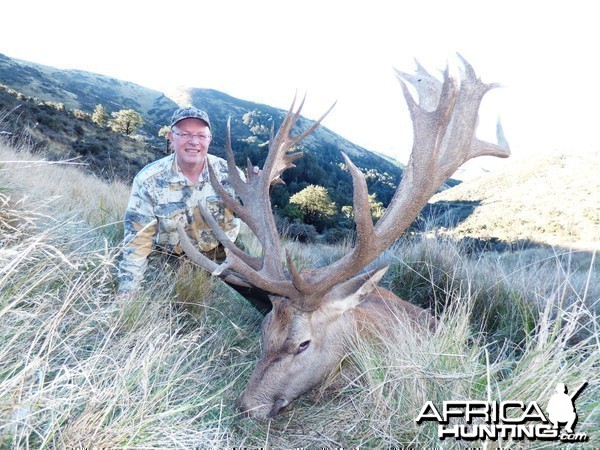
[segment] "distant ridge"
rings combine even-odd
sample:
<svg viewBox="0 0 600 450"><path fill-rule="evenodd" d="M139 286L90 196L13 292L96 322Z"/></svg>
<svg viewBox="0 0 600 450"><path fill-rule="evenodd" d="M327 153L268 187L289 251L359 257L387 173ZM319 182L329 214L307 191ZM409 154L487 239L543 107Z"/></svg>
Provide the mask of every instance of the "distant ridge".
<svg viewBox="0 0 600 450"><path fill-rule="evenodd" d="M463 183L456 187L437 194L432 200L433 206L451 216L449 222L459 222L450 233L482 239L496 238L507 242L524 241L583 249L600 249L600 159L600 149L589 152L550 152L524 157L512 156L502 169Z"/></svg>
<svg viewBox="0 0 600 450"><path fill-rule="evenodd" d="M238 163L244 166L247 157L260 166L266 154L264 145L269 136L256 131L280 125L286 111L266 105L239 99L213 89L183 88L168 93L164 93L110 77L74 69L64 70L11 58L0 54L0 84L28 97L46 102L63 104L67 110L78 110L91 115L96 105L102 104L109 113L124 109L133 109L141 114L145 122L132 140L114 139L114 145L105 129L97 130L89 123L77 122L66 113L47 110L41 113L35 100L29 103L30 127L36 129L40 140L45 142L43 146L57 157L61 152L70 156L84 156L87 161L93 160L96 168L104 173L118 172L121 177L130 178L138 166L159 157L166 148L165 138L158 135L160 129L169 123L172 113L179 105L190 104L206 110L211 117L214 137L210 151L220 156L224 153L225 124L231 116L233 144ZM275 200L281 205L286 203L289 196L310 184L318 184L326 187L339 207L352 204L351 194L352 190L350 175L344 170L341 151L346 152L358 167L366 173L370 191L377 194L377 199L387 205L401 177L402 169L395 163L349 141L322 126L300 144L306 156L299 161L298 168L286 174L288 184ZM132 151L127 148L135 148L135 156L128 159L129 168L125 173L114 164L122 157L129 158ZM313 122L302 117L298 127L307 128ZM0 104L0 111L16 101L6 99L7 105ZM248 114L252 115L252 125L248 121ZM101 168L102 163L113 166Z"/></svg>
<svg viewBox="0 0 600 450"><path fill-rule="evenodd" d="M259 165L266 154L264 128L279 124L286 111L265 105L239 99L213 89L183 88L164 93L110 77L77 70L61 70L0 55L0 139L14 139L23 133L37 151L52 159L76 158L87 165L87 170L106 178L116 177L128 181L146 163L163 156L166 149L164 138L158 136L158 130L166 124L176 106L191 103L208 111L212 119L215 136L211 152L223 155L225 122L231 117L234 149L242 167L247 157ZM444 191L437 194L422 214L444 228L442 232L489 242L498 240L508 242L523 241L579 248L600 249L600 150L585 153L574 150L569 153L549 153L523 158L513 155L500 170L458 184L455 180L449 180ZM274 191L274 207L286 205L291 195L309 184L319 184L327 188L338 207L352 204L352 187L350 177L343 167L340 151L348 153L365 174L371 191L377 193L377 199L387 205L402 174L402 167L395 161L355 145L324 127L319 127L314 134L301 145L307 156L298 160L298 168L286 172L286 186ZM90 114L97 104L103 104L109 112L127 108L135 109L142 114L146 123L137 137L127 137L75 116L73 110L78 109ZM311 121L301 118L300 127L308 127Z"/></svg>

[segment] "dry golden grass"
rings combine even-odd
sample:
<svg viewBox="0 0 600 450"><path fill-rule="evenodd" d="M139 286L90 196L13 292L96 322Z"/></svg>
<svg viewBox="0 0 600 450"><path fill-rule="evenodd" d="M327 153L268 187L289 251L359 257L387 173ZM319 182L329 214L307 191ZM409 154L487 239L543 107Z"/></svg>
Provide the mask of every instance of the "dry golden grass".
<svg viewBox="0 0 600 450"><path fill-rule="evenodd" d="M34 164L29 156L0 147L0 160L23 158L24 162L0 164L0 186L4 187L1 217L6 218L0 241L0 448L259 448L467 448L485 442L440 441L433 426L415 424L414 419L426 401L508 399L546 403L558 381L574 386L585 380L590 384L577 402L580 421L576 431L588 433L590 447L599 446L599 351L597 315L600 289L598 261L593 254L542 250L497 254L470 254L457 242L420 238L403 240L379 259L392 265L385 282L411 300L440 304L440 327L426 340L418 339L400 323L381 340L357 340L341 366L339 376L299 400L275 420L257 421L238 417L234 404L259 354L260 314L221 283L188 266L163 273L127 304L115 305L115 262L119 256L115 226L127 199L128 188L119 184L107 185L70 167ZM300 264L316 267L347 251L347 247L302 246L290 243ZM490 442L487 448L549 448L553 442Z"/></svg>
<svg viewBox="0 0 600 450"><path fill-rule="evenodd" d="M528 239L537 242L583 249L600 249L600 176L600 150L593 152L573 152L569 154L552 152L528 157L515 155L514 160L501 170L435 195L433 201L465 201L480 203L471 215L450 232L481 238L495 237L509 241Z"/></svg>
<svg viewBox="0 0 600 450"><path fill-rule="evenodd" d="M83 172L79 163L75 160L60 162L48 162L39 155L32 155L24 149L18 152L0 143L0 191L14 203L27 201L27 208L30 213L41 214L45 211L54 218L59 217L63 218L72 217L82 220L93 227L104 228L103 233L112 238L112 243L117 244L122 229L121 220L129 198L130 187L117 181L108 184L94 176Z"/></svg>

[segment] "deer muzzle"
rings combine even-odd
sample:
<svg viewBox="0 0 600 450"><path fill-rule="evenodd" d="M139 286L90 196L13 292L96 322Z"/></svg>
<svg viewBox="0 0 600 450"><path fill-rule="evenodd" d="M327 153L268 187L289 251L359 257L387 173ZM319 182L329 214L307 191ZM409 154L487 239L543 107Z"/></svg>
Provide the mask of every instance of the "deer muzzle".
<svg viewBox="0 0 600 450"><path fill-rule="evenodd" d="M273 418L277 416L283 408L289 404L289 401L283 398L274 399L271 403L260 404L262 405L252 406L248 404L242 394L236 401L236 405L242 414L243 413L246 417L259 418Z"/></svg>

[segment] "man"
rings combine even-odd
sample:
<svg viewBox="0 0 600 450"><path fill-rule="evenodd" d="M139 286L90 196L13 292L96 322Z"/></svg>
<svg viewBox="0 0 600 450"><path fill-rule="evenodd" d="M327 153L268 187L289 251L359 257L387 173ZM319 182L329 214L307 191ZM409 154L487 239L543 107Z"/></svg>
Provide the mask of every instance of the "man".
<svg viewBox="0 0 600 450"><path fill-rule="evenodd" d="M239 234L241 222L223 203L209 181L208 163L212 166L221 185L234 197L234 191L228 180L229 175L226 161L208 153L212 138L210 122L207 113L194 107L179 108L173 115L168 136L174 153L146 166L135 176L129 202L124 218L124 234L123 255L119 265L119 296L126 296L139 287L142 282L148 263L148 256L155 250L177 257L185 256L178 242L177 223L183 223L187 234L198 249L213 259L224 259L224 253L222 247L200 214L198 203L202 202L231 240L235 241ZM270 310L270 303L266 292L232 286L241 293L263 313Z"/></svg>

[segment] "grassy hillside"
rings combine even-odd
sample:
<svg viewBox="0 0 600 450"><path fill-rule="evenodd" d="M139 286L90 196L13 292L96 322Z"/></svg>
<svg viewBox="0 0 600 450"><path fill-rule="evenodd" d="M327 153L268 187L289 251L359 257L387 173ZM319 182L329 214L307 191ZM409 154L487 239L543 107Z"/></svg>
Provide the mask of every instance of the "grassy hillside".
<svg viewBox="0 0 600 450"><path fill-rule="evenodd" d="M544 408L559 381L572 388L588 380L589 385L577 400L578 432L588 435L587 447L600 446L598 307L600 296L600 267L593 253L537 249L520 252L473 254L456 242L417 236L401 240L380 259L392 265L384 283L410 301L431 307L441 320L438 329L425 339L414 337L401 322L384 337L358 341L349 352L337 376L301 399L272 421L255 421L238 416L234 404L260 352L260 318L256 311L221 283L186 265L176 271L165 267L148 280L145 290L128 304L115 304L115 271L121 235L119 220L127 199L128 186L115 181L111 185L70 165L39 163L39 157L0 143L0 448L255 448L435 448L469 448L487 443L438 439L435 427L414 422L426 401L463 400L497 400L538 401ZM345 246L303 245L289 241L288 246L303 264L316 267L348 251ZM502 448L563 448L549 441L501 441Z"/></svg>
<svg viewBox="0 0 600 450"><path fill-rule="evenodd" d="M67 109L78 109L91 113L97 104L103 104L109 113L123 109L134 109L144 116L148 122L147 131L154 138L158 129L166 122L164 117L169 117L177 107L176 103L166 97L163 93L129 82L98 74L77 70L64 70L31 62L14 59L0 54L0 82L25 95L46 101L63 103Z"/></svg>
<svg viewBox="0 0 600 450"><path fill-rule="evenodd" d="M112 174L128 180L147 162L160 156L166 149L166 139L158 136L159 130L169 123L173 111L179 106L192 104L207 111L210 115L214 138L211 144L211 153L224 157L225 130L227 121L231 117L233 144L237 163L244 168L249 157L255 165L262 165L266 156L266 146L271 125L278 127L285 115L284 111L265 105L238 99L212 89L186 88L166 94L128 82L97 74L75 70L62 70L30 62L13 59L0 54L0 85L5 85L0 102L0 116L17 110L12 119L16 128L28 128L40 144L39 148L51 155L52 159L66 159L81 155L94 173L102 175ZM355 164L365 173L370 192L376 194L377 201L387 205L402 174L402 169L396 164L348 141L324 127L318 127L313 134L302 142L301 149L307 154L298 163L298 167L285 173L286 185L276 187L274 194L274 203L282 212L292 195L312 184L325 186L339 213L319 228L336 228L347 224L341 207L352 205L350 174L345 170L340 151L344 151L351 156ZM99 103L110 113L131 108L142 115L144 123L132 138L122 137L94 125L88 117ZM313 122L301 117L295 132L304 131ZM298 215L298 211L281 213L293 219ZM7 95L9 89L15 94L12 100Z"/></svg>
<svg viewBox="0 0 600 450"><path fill-rule="evenodd" d="M141 140L115 132L109 128L95 124L90 117L66 108L63 104L29 97L0 84L0 137L3 142L11 143L15 146L26 146L28 151L32 151L49 160L68 160L79 163L89 172L105 179L119 179L129 181L146 164L163 155L161 150Z"/></svg>
<svg viewBox="0 0 600 450"><path fill-rule="evenodd" d="M525 158L516 156L503 170L467 182L438 194L432 200L440 211L448 210L449 222L461 222L449 232L484 239L497 238L506 241L524 240L555 245L570 245L582 248L600 248L600 149L592 152L546 153Z"/></svg>

